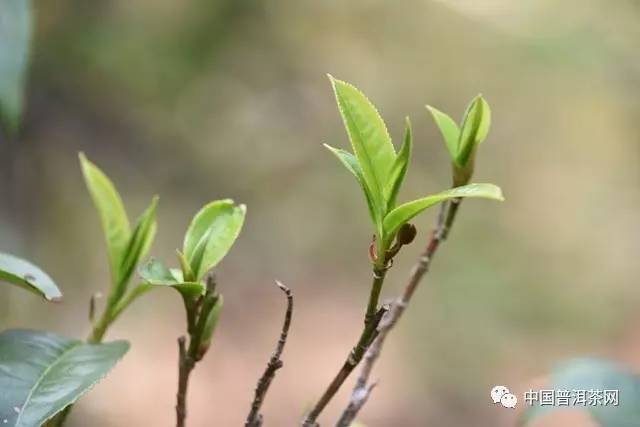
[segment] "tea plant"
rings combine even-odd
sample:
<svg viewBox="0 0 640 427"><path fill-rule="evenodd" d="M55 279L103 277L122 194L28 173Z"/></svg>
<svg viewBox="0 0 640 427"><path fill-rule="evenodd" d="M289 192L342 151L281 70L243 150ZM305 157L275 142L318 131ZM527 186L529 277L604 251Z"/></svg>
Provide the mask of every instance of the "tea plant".
<svg viewBox="0 0 640 427"><path fill-rule="evenodd" d="M340 112L354 153L327 146L354 177L360 186L366 199L374 231L374 240L371 245L369 255L372 266L373 279L364 317L364 326L359 338L338 372L304 420L303 426L316 426L318 417L365 354L378 335L381 322L388 314L388 307L379 303L380 294L387 273L393 261L404 245L410 244L415 239L416 229L409 221L430 207L449 200L455 200L456 207L462 198L482 198L502 200L501 190L493 184L467 184L472 174L476 148L486 138L490 120L490 113L486 103L480 96L469 106L461 131L445 114L439 113L437 121L443 131L454 166L454 188L398 205L397 198L407 172L412 150L412 137L410 121L406 120L403 143L397 154L385 124L375 107L362 92L350 84L329 76Z"/></svg>
<svg viewBox="0 0 640 427"><path fill-rule="evenodd" d="M105 237L111 276L111 285L105 306L99 318L95 320L95 297L90 300L90 319L92 327L86 342L40 331L10 330L0 333L0 366L5 374L0 375L0 423L9 426L63 425L73 403L104 376L129 349L129 342L121 341L102 344L108 329L136 299L153 289L162 286L175 288L182 295L187 314L188 330L190 341L186 351L184 338L180 340L180 376L177 407L179 425L183 425L186 414L185 397L189 374L197 361L201 360L211 344L211 339L222 305L222 296L215 292L213 276L208 274L231 248L241 229L246 210L243 205L236 206L231 200L215 201L204 207L194 218L186 234L183 251L178 252L181 269L169 269L157 260L150 260L140 271L143 281L132 287L131 282L141 260L147 255L156 232L156 212L158 198L154 197L149 206L141 215L132 230L119 194L107 176L81 153L80 160L85 182L99 215ZM55 283L46 273L30 263L10 255L0 254L0 281L21 287L39 295L50 301L59 301L62 295Z"/></svg>

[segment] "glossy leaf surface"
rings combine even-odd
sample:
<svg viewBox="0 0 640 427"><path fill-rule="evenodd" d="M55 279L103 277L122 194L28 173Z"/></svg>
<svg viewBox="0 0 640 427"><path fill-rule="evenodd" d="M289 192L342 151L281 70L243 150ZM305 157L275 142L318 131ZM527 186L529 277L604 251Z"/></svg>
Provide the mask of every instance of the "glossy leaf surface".
<svg viewBox="0 0 640 427"><path fill-rule="evenodd" d="M28 330L10 330L0 333L0 425L10 427L30 427L39 426L70 404L74 402L105 376L129 349L129 343L122 341L100 344L86 344L80 341L44 332Z"/></svg>
<svg viewBox="0 0 640 427"><path fill-rule="evenodd" d="M0 282L12 284L21 287L45 298L50 301L57 301L62 298L62 294L55 283L48 274L29 262L8 254L0 253Z"/></svg>

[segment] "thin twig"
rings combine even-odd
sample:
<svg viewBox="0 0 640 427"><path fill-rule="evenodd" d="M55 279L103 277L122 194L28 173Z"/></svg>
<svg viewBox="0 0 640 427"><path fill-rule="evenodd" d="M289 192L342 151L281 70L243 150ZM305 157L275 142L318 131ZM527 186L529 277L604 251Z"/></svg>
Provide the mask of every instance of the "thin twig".
<svg viewBox="0 0 640 427"><path fill-rule="evenodd" d="M255 396L244 427L261 427L263 422L263 415L259 412L270 385L276 374L276 371L283 366L283 362L280 358L284 349L291 323L293 308L293 296L291 290L280 282L276 280L276 285L284 292L287 298L287 307L284 321L280 337L277 343L276 349L272 355L262 376L258 382L255 391Z"/></svg>
<svg viewBox="0 0 640 427"><path fill-rule="evenodd" d="M428 271L432 261L440 245L447 237L455 219L459 207L462 199L454 199L449 203L443 203L438 216L437 225L431 236L430 241L414 266L403 292L391 305L390 309L380 322L377 329L378 333L376 338L368 349L364 358L361 371L358 377L348 405L337 422L336 427L347 427L351 425L360 410L367 401L376 383L369 384L370 377L374 366L379 357L386 338L404 312L421 280Z"/></svg>
<svg viewBox="0 0 640 427"><path fill-rule="evenodd" d="M373 282L366 313L365 315L364 328L358 341L351 351L340 369L319 400L310 412L306 416L302 423L303 427L318 427L317 418L334 396L351 373L364 357L365 353L377 335L378 325L387 309L386 307L381 308L377 308L380 293L386 274L388 266L383 268L375 268L373 272Z"/></svg>
<svg viewBox="0 0 640 427"><path fill-rule="evenodd" d="M186 399L190 374L195 366L195 360L187 353L186 346L186 340L184 336L182 336L178 339L179 355L179 372L178 387L176 409L176 420L177 418L176 427L184 427L187 414L186 405Z"/></svg>

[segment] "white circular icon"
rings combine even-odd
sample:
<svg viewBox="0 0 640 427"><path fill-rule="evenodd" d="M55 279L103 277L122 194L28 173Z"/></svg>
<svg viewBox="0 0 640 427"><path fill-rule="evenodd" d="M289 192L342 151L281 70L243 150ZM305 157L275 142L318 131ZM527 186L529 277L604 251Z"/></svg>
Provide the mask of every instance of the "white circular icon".
<svg viewBox="0 0 640 427"><path fill-rule="evenodd" d="M490 395L494 404L500 403L503 396L510 393L509 389L507 387L503 386L495 386L491 391Z"/></svg>
<svg viewBox="0 0 640 427"><path fill-rule="evenodd" d="M500 402L501 403L503 407L512 409L516 407L518 401L517 397L513 394L509 393L502 395Z"/></svg>

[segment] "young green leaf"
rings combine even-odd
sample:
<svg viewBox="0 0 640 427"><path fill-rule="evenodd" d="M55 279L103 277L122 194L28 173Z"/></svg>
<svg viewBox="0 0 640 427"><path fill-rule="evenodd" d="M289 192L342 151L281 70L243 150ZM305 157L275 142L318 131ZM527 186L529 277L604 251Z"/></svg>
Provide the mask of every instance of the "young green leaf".
<svg viewBox="0 0 640 427"><path fill-rule="evenodd" d="M104 234L106 239L108 253L113 281L116 284L120 276L120 268L124 254L129 243L129 239L131 234L129 222L120 196L112 183L106 175L96 166L88 160L83 153L79 154L82 170L86 184L100 217Z"/></svg>
<svg viewBox="0 0 640 427"><path fill-rule="evenodd" d="M24 106L24 93L25 79L29 58L29 54L32 31L32 8L30 0L2 0L0 6L0 121L8 131L13 133L17 131Z"/></svg>
<svg viewBox="0 0 640 427"><path fill-rule="evenodd" d="M103 344L86 344L78 340L67 338L44 332L27 330L10 330L0 333L0 391L0 418L5 427L32 427L41 425L69 405L73 403L106 375L130 348L126 341L120 341Z"/></svg>
<svg viewBox="0 0 640 427"><path fill-rule="evenodd" d="M467 109L460 134L460 138L458 146L458 152L456 158L456 164L461 167L466 165L475 147L476 147L486 139L490 127L491 117L491 111L488 103L479 94L471 103Z"/></svg>
<svg viewBox="0 0 640 427"><path fill-rule="evenodd" d="M201 279L207 271L214 267L228 252L239 234L243 224L247 208L243 205L234 205L232 200L227 199L213 202L205 206L196 214L189 227L185 236L183 252L197 280Z"/></svg>
<svg viewBox="0 0 640 427"><path fill-rule="evenodd" d="M127 246L119 270L120 274L117 282L119 287L123 291L140 260L146 256L155 236L156 228L156 213L158 198L157 196L152 199L151 204L143 213L138 220Z"/></svg>
<svg viewBox="0 0 640 427"><path fill-rule="evenodd" d="M366 183L362 174L362 170L356 158L350 153L344 150L332 147L327 144L323 145L332 152L339 160L343 164L347 170L353 174L360 185L364 193L372 221L377 230L381 229L382 221L380 212L376 208L371 193Z"/></svg>
<svg viewBox="0 0 640 427"><path fill-rule="evenodd" d="M484 198L503 201L504 199L500 188L492 184L470 184L465 186L453 188L434 195L429 196L406 203L392 210L384 219L384 226L385 238L388 242L393 239L398 229L413 218L428 208L440 202L451 199L472 197L475 198Z"/></svg>
<svg viewBox="0 0 640 427"><path fill-rule="evenodd" d="M427 109L429 110L441 133L448 151L453 162L457 158L460 135L460 131L457 124L455 122L451 117L431 106L427 105Z"/></svg>
<svg viewBox="0 0 640 427"><path fill-rule="evenodd" d="M62 298L62 294L54 282L49 275L34 265L24 260L8 254L0 253L0 282L4 282L21 287L43 297L49 301L58 301Z"/></svg>
<svg viewBox="0 0 640 427"><path fill-rule="evenodd" d="M387 184L385 185L384 192L384 198L387 204L385 212L389 212L395 207L398 193L404 181L410 160L412 149L412 137L411 124L409 119L407 116L406 121L405 134L403 143L393 164L390 171Z"/></svg>
<svg viewBox="0 0 640 427"><path fill-rule="evenodd" d="M369 190L375 209L380 212L384 212L386 205L383 194L383 189L387 182L388 174L396 156L394 148L384 122L373 104L367 99L365 95L352 85L329 76L334 90L338 106L341 114L352 146L356 157L362 169L362 174Z"/></svg>
<svg viewBox="0 0 640 427"><path fill-rule="evenodd" d="M161 261L152 258L139 269L139 273L145 282L154 286L167 286L173 288L179 292L185 297L194 298L204 294L206 289L202 282L183 282L180 277L176 277L175 272L166 267Z"/></svg>
<svg viewBox="0 0 640 427"><path fill-rule="evenodd" d="M202 331L202 335L200 344L199 348L197 352L198 358L202 358L206 353L211 345L212 339L213 334L217 325L220 314L223 307L224 300L222 295L218 295L217 299L215 304L207 315L204 327Z"/></svg>
<svg viewBox="0 0 640 427"><path fill-rule="evenodd" d="M196 279L194 272L193 272L189 263L184 254L180 250L176 250L180 265L180 274L182 279L176 279L181 281L183 280L187 282L195 281ZM175 272L174 275L175 277Z"/></svg>

